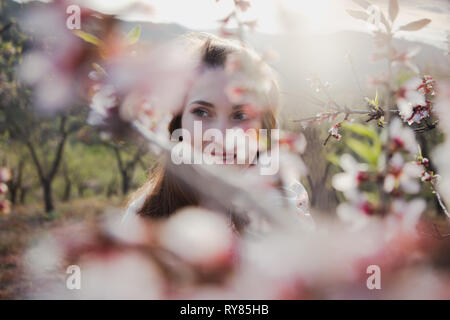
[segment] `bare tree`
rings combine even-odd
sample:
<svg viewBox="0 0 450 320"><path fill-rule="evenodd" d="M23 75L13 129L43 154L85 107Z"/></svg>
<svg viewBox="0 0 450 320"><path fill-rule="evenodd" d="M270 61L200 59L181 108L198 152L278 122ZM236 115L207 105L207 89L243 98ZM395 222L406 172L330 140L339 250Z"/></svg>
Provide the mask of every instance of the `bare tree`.
<svg viewBox="0 0 450 320"><path fill-rule="evenodd" d="M136 167L142 160L142 158L147 151L144 145L142 144L139 145L136 150L131 150L130 145L123 145L110 142L105 142L105 145L112 149L116 158L117 164L121 178L121 184L122 194L126 195L130 189L132 180ZM131 151L131 157L125 157L125 154L130 154Z"/></svg>

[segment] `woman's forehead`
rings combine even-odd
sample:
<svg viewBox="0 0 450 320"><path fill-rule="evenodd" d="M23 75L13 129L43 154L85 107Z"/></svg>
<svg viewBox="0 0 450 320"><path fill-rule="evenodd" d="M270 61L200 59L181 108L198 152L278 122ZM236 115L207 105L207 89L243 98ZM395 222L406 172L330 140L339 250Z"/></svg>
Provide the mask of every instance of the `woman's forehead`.
<svg viewBox="0 0 450 320"><path fill-rule="evenodd" d="M223 68L211 68L213 69L208 69L195 79L187 98L187 102L188 104L194 101L199 100L205 101L211 103L216 106L217 105L231 105L231 102L229 98L226 93L226 89L230 81L230 77Z"/></svg>

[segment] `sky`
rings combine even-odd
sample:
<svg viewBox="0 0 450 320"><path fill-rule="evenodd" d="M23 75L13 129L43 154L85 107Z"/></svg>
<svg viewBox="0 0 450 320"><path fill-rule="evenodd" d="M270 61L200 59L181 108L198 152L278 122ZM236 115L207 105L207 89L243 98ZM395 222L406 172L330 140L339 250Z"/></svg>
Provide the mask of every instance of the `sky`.
<svg viewBox="0 0 450 320"><path fill-rule="evenodd" d="M297 28L310 35L328 33L345 30L368 31L364 22L351 17L346 13L345 9L361 9L351 0L251 0L251 6L244 14L242 18L246 20L258 20L257 31L264 33L273 34L284 32L286 19L296 22ZM218 27L218 20L223 18L233 9L233 0L78 0L85 3L90 7L108 13L123 13L122 18L135 21L147 21L169 23L177 23L194 30L212 30ZM397 26L416 20L429 17L433 21L425 28L419 31L413 32L399 31L397 36L411 40L422 41L446 49L447 36L450 32L450 0L398 0L400 7L400 12L396 22ZM389 0L368 0L386 12ZM129 8L134 3L134 10ZM282 16L280 12L289 13Z"/></svg>

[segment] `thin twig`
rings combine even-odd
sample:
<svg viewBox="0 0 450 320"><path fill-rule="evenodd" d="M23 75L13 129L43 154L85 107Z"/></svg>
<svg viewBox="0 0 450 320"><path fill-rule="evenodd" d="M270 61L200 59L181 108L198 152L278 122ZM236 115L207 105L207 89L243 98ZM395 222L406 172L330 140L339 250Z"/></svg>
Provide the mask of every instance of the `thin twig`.
<svg viewBox="0 0 450 320"><path fill-rule="evenodd" d="M436 189L433 183L431 183L431 188L432 186L433 193L435 193L436 197L441 208L444 212L448 218L450 218L450 214L447 209L444 203L443 202L441 197L439 193Z"/></svg>
<svg viewBox="0 0 450 320"><path fill-rule="evenodd" d="M341 114L345 114L347 116L354 114L365 115L369 116L369 120L368 121L375 119L379 119L383 114L384 116L384 110L383 112L382 108L369 110L360 110L344 108L340 108L342 109L334 110L329 112L329 116L327 118L332 116L335 117ZM318 116L312 116L314 117L310 117L301 119L291 120L294 122L306 122L310 121L317 120L321 117ZM398 113L398 110L391 109L390 112L393 113Z"/></svg>

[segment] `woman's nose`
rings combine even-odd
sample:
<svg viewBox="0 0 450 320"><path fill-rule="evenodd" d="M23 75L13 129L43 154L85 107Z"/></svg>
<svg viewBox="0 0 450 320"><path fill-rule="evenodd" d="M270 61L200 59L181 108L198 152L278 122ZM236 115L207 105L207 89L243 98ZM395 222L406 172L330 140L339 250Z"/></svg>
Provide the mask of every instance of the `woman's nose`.
<svg viewBox="0 0 450 320"><path fill-rule="evenodd" d="M229 124L227 120L222 118L221 120L219 117L217 125L217 129L221 132L224 139L225 139L227 130L228 129L230 128Z"/></svg>
<svg viewBox="0 0 450 320"><path fill-rule="evenodd" d="M228 131L228 135L230 135L230 131L229 130L233 128L232 127L228 120L225 118L218 118L215 125L215 129L219 131L221 135L221 139L217 140L216 139L216 143L220 144L222 148L223 148L227 149L232 147L227 145L227 131ZM230 137L228 137L228 139L232 140L234 140Z"/></svg>

